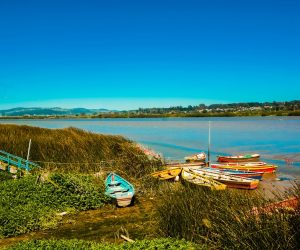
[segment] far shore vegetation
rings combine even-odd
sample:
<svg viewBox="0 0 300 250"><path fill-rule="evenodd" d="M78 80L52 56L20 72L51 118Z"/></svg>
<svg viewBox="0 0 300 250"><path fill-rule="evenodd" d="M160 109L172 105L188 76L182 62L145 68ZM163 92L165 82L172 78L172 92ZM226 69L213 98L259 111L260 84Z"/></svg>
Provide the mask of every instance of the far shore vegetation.
<svg viewBox="0 0 300 250"><path fill-rule="evenodd" d="M57 108L49 108L45 109L41 108L19 108L3 111L5 110L0 111L0 119L63 119L70 118L68 119L85 118L161 118L184 117L236 117L259 116L300 116L300 101L291 101L287 102L267 102L261 103L257 102L222 104L215 104L209 105L201 104L194 106L190 105L186 107L178 106L166 108L140 108L136 110L114 111L105 110L105 112L94 112L94 110L85 109L72 109L68 110ZM80 110L83 112L78 112Z"/></svg>

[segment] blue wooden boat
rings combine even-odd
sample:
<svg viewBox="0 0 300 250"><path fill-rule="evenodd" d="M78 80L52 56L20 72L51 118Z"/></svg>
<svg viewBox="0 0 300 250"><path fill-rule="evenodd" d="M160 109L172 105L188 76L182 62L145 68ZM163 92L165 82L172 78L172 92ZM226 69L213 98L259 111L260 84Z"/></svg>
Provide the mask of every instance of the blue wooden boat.
<svg viewBox="0 0 300 250"><path fill-rule="evenodd" d="M216 171L216 172L228 174L237 176L242 177L254 179L261 180L264 173L262 172L247 171L242 170L230 169L224 169L208 168L204 168L211 171Z"/></svg>
<svg viewBox="0 0 300 250"><path fill-rule="evenodd" d="M108 196L116 200L118 206L123 207L129 206L132 202L133 197L135 193L135 191L133 185L118 175L114 173L110 173L107 177L105 183L106 190L105 193Z"/></svg>

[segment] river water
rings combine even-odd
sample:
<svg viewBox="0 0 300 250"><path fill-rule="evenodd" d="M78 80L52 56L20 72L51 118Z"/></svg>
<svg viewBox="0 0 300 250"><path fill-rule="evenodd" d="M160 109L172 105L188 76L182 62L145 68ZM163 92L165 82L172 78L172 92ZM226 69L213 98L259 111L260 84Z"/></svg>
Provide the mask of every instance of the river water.
<svg viewBox="0 0 300 250"><path fill-rule="evenodd" d="M300 117L235 117L233 118L169 118L147 119L49 119L33 120L29 119L15 120L0 120L0 124L14 124L35 126L47 128L58 128L75 127L98 133L122 135L153 149L161 154L166 158L172 160L183 160L184 156L201 151L207 152L208 146L208 122L211 121L211 150L212 160L216 160L216 156L220 154L233 154L260 153L262 160L279 166L276 174L270 174L265 176L259 187L268 196L272 197L273 192L283 192L293 185L294 181L300 179ZM75 220L83 223L73 223L65 222L56 229L43 232L38 232L0 240L0 248L23 240L34 239L63 238L72 238L102 241L109 241L114 239L114 232L124 225L117 218L123 218L119 210L107 213L108 219L115 218L116 221L107 221L102 210L80 212L75 216ZM126 227L130 227L130 219L126 218ZM146 202L141 202L139 206L145 206ZM139 209L138 205L128 209ZM135 221L135 229L129 233L135 232L137 225ZM131 210L128 214L137 214Z"/></svg>
<svg viewBox="0 0 300 250"><path fill-rule="evenodd" d="M300 117L231 117L229 118L170 118L134 119L130 118L126 119L42 119L0 120L0 124L9 123L27 125L48 128L58 128L75 127L98 133L122 135L153 149L163 155L166 159L173 160L183 160L184 156L202 151L207 152L208 146L208 122L211 122L211 150L212 161L216 160L216 155L223 154L229 155L234 154L259 153L264 161L277 164L279 167L279 173L300 176Z"/></svg>

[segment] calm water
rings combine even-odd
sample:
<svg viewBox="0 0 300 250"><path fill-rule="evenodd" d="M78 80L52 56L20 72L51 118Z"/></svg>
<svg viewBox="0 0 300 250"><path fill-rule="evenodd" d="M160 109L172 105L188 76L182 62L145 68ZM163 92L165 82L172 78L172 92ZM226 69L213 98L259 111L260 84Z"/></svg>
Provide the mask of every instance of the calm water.
<svg viewBox="0 0 300 250"><path fill-rule="evenodd" d="M233 118L166 118L144 119L73 119L25 120L0 120L0 123L6 123L23 124L48 128L55 128L76 127L98 133L109 134L118 134L143 144L161 153L166 158L174 160L183 158L184 156L201 151L207 151L208 145L208 121L211 121L211 145L212 161L219 154L231 154L260 153L263 160L275 163L282 167L282 172L300 175L300 117L235 117ZM286 164L286 160L291 161L293 164Z"/></svg>

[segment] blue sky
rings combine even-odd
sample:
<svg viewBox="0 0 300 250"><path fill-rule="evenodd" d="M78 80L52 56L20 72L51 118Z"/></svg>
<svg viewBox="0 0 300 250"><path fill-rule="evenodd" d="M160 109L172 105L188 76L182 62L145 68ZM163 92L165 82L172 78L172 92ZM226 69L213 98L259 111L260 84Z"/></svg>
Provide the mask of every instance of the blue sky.
<svg viewBox="0 0 300 250"><path fill-rule="evenodd" d="M189 105L219 103L257 101L284 101L299 99L300 87L300 1L296 0L253 0L249 1L193 0L178 1L174 0L147 1L115 0L104 1L98 0L73 1L59 0L29 1L2 0L0 6L0 108L39 106L84 107L122 109L157 106Z"/></svg>

